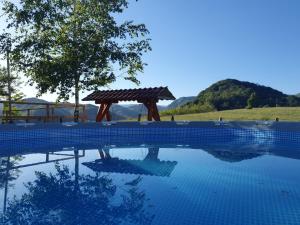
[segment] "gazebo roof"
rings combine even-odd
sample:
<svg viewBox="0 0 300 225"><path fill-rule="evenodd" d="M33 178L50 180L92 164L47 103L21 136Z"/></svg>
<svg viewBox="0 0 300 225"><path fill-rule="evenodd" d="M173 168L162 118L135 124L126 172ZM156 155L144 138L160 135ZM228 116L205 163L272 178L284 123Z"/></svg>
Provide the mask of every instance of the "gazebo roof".
<svg viewBox="0 0 300 225"><path fill-rule="evenodd" d="M168 87L157 87L153 88L149 88L131 89L109 90L99 91L94 91L93 93L82 99L82 101L95 101L108 102L129 101L141 101L149 99L150 100L174 100L175 98L171 92L169 91Z"/></svg>
<svg viewBox="0 0 300 225"><path fill-rule="evenodd" d="M108 160L106 159L100 159L93 162L87 162L81 163L96 172L102 172L115 173L128 174L147 175L154 176L169 177L177 164L177 161L171 161L149 160L129 160L114 158Z"/></svg>

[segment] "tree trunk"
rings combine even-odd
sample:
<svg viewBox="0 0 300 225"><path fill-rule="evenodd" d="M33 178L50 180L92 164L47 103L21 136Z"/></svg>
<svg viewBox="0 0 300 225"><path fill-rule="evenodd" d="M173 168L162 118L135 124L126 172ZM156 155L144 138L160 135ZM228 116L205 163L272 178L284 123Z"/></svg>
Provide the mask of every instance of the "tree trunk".
<svg viewBox="0 0 300 225"><path fill-rule="evenodd" d="M74 122L79 122L79 79L76 79L75 84L75 102L74 117Z"/></svg>
<svg viewBox="0 0 300 225"><path fill-rule="evenodd" d="M79 86L80 74L79 76L77 70L75 70L75 101L74 118L74 122L79 122ZM76 14L77 6L77 0L73 0L73 14ZM76 36L77 28L77 24L75 21L75 25L73 41L76 42L77 40L77 34ZM77 66L79 66L79 64L77 61ZM76 53L75 56L76 57L77 57Z"/></svg>
<svg viewBox="0 0 300 225"><path fill-rule="evenodd" d="M7 89L8 87L8 119L9 123L12 123L12 107L11 100L12 102L11 83L10 64L10 55L8 50L7 52L7 72L8 84Z"/></svg>

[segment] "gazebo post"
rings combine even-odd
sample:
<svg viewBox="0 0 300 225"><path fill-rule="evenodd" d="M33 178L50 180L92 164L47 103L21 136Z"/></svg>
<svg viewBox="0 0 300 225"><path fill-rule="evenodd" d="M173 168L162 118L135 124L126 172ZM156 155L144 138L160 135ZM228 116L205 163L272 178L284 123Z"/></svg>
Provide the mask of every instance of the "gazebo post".
<svg viewBox="0 0 300 225"><path fill-rule="evenodd" d="M146 103L147 105L146 106L148 110L148 116L147 114L148 120L148 121L152 121L152 116L153 118L151 104L150 103Z"/></svg>
<svg viewBox="0 0 300 225"><path fill-rule="evenodd" d="M157 106L156 102L152 102L153 117L155 121L161 121Z"/></svg>
<svg viewBox="0 0 300 225"><path fill-rule="evenodd" d="M101 104L98 111L96 118L96 122L101 122L102 118L101 118L104 107L104 105L102 102Z"/></svg>
<svg viewBox="0 0 300 225"><path fill-rule="evenodd" d="M111 108L112 103L104 103L102 102L99 109L96 119L96 122L101 122L105 116L107 120L107 121L111 121L111 117L109 111L110 106Z"/></svg>
<svg viewBox="0 0 300 225"><path fill-rule="evenodd" d="M108 104L107 105L107 109L105 113L106 117L107 122L108 121L111 121L111 117L110 112L109 110L112 104L110 103Z"/></svg>
<svg viewBox="0 0 300 225"><path fill-rule="evenodd" d="M146 101L142 103L146 106L146 107L148 110L148 115L147 117L148 121L152 121L152 117L155 121L160 121L160 117L156 103L158 101L148 101L146 102Z"/></svg>

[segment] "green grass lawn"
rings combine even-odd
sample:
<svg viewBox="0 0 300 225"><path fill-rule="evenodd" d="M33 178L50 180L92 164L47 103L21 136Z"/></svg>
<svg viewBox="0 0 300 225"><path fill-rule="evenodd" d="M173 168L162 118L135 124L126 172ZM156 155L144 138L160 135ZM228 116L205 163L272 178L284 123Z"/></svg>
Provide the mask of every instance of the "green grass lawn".
<svg viewBox="0 0 300 225"><path fill-rule="evenodd" d="M175 120L182 120L199 121L218 120L220 116L225 120L273 120L277 117L282 121L300 121L300 107L278 107L274 108L261 108L247 109L231 110L214 112L204 113L193 114L179 115L175 115ZM171 116L163 116L161 120L167 121L171 119Z"/></svg>

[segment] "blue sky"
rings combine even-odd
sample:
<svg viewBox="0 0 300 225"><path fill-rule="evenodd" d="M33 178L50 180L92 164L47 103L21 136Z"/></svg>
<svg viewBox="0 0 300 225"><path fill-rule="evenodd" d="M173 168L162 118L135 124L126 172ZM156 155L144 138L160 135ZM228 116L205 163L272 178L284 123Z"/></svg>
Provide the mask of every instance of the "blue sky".
<svg viewBox="0 0 300 225"><path fill-rule="evenodd" d="M294 0L156 0L141 0L137 2L132 1L124 16L137 22L145 23L150 31L150 35L153 51L147 54L144 59L148 64L144 73L138 76L141 82L141 87L168 86L176 97L196 95L201 91L216 81L228 78L234 78L270 86L289 94L300 93L300 0ZM128 82L119 79L111 88L132 88L136 87ZM25 88L27 96L32 96L32 89ZM43 98L54 98L48 95Z"/></svg>

